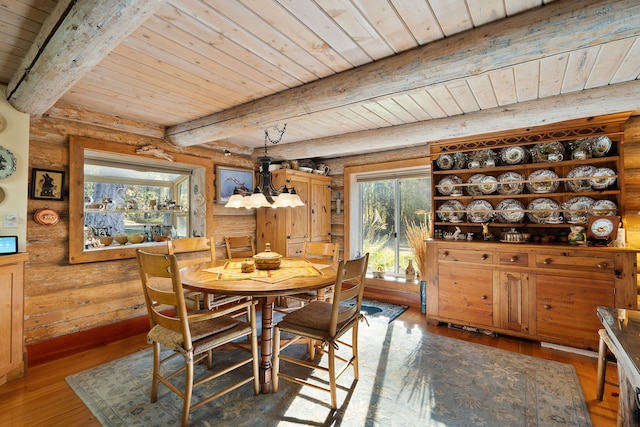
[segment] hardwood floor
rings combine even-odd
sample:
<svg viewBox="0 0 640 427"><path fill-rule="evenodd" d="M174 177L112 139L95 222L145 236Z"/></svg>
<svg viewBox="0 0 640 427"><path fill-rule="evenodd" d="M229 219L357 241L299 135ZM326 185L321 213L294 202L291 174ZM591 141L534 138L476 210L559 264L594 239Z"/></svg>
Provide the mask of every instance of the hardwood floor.
<svg viewBox="0 0 640 427"><path fill-rule="evenodd" d="M145 335L138 335L133 337L40 365L30 369L26 377L0 386L0 426L18 427L23 426L57 426L74 427L101 426L88 409L65 382L65 377L72 374L130 354L147 347ZM597 358L541 347L539 343L501 336L496 337L440 326L436 327L427 325L424 317L417 308L411 308L394 322L401 322L406 327L499 348L506 350L550 360L571 364L576 368L594 427L615 426L618 401L617 372L615 364L610 363L607 370L607 380L604 400L600 403L596 398L596 380Z"/></svg>

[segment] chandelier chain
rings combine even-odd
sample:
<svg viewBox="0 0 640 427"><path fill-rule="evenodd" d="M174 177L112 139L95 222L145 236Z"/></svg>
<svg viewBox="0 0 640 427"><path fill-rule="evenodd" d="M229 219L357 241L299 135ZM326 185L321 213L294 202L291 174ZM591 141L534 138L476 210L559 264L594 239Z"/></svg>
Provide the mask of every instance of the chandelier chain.
<svg viewBox="0 0 640 427"><path fill-rule="evenodd" d="M269 134L269 128L265 128L264 133L265 131L265 155L266 157L267 149L267 142L271 142L272 144L276 144L280 142L282 139L286 129L287 124L285 123L281 130L277 125L276 125L272 127L275 131L275 132L280 134L279 135L276 140L276 138L272 138Z"/></svg>

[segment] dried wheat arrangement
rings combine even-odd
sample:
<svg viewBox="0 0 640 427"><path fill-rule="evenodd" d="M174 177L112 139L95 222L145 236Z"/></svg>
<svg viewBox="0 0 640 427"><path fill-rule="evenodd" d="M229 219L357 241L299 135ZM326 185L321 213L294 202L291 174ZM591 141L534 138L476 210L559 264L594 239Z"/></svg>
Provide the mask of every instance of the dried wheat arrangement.
<svg viewBox="0 0 640 427"><path fill-rule="evenodd" d="M407 238L412 250L415 260L415 267L420 278L424 277L422 270L426 260L426 247L425 240L431 236L432 220L431 215L427 215L426 222L422 222L418 223L405 221Z"/></svg>

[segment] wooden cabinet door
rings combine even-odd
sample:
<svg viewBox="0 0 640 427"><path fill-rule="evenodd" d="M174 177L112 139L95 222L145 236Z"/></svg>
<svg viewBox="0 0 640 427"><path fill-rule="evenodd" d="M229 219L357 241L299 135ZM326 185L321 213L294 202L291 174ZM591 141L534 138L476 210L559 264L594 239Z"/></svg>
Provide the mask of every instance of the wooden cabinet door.
<svg viewBox="0 0 640 427"><path fill-rule="evenodd" d="M311 203L310 207L311 221L311 233L310 240L315 241L321 241L330 242L331 220L331 208L330 204L331 192L330 187L325 180L312 179L311 184Z"/></svg>
<svg viewBox="0 0 640 427"><path fill-rule="evenodd" d="M309 224L310 218L309 211L310 191L309 178L292 175L289 178L289 185L295 189L305 206L290 208L286 208L288 216L287 219L287 238L291 243L300 242L309 239Z"/></svg>
<svg viewBox="0 0 640 427"><path fill-rule="evenodd" d="M513 271L499 271L499 301L495 315L494 322L498 327L519 332L529 332L529 303L531 296L529 281L529 275L525 273Z"/></svg>
<svg viewBox="0 0 640 427"><path fill-rule="evenodd" d="M611 280L585 277L575 278L563 275L536 274L536 335L554 337L556 343L558 339L566 340L567 344L594 350L598 349L598 331L602 326L597 316L596 311L598 305L613 307L615 302L614 285Z"/></svg>
<svg viewBox="0 0 640 427"><path fill-rule="evenodd" d="M2 301L2 310L0 310L0 384L3 384L6 377L1 377L19 366L23 361L23 263L0 266L0 301Z"/></svg>
<svg viewBox="0 0 640 427"><path fill-rule="evenodd" d="M441 264L438 269L438 317L448 319L455 323L459 323L482 327L483 326L493 326L493 271L491 267L480 268L457 265Z"/></svg>

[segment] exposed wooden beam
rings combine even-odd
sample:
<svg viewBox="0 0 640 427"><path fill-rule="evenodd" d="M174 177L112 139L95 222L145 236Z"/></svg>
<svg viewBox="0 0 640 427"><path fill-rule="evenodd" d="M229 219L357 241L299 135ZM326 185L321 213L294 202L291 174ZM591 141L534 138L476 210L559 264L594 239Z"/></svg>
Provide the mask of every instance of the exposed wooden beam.
<svg viewBox="0 0 640 427"><path fill-rule="evenodd" d="M18 110L39 117L93 67L101 61L107 54L157 10L166 0L87 0L79 1L63 0L58 2L53 12L44 23L39 34L18 69L18 73L11 79L6 90L6 99Z"/></svg>
<svg viewBox="0 0 640 427"><path fill-rule="evenodd" d="M609 42L639 35L640 3L636 0L567 0L554 2L537 9L438 41L404 53L378 61L202 118L168 128L164 138L179 146L195 145L228 137L248 128L262 129L276 123L293 122L315 112L353 106L410 92L535 60Z"/></svg>
<svg viewBox="0 0 640 427"><path fill-rule="evenodd" d="M52 118L56 118L89 125L95 126L156 138L162 138L164 134L164 128L155 124L141 122L94 111L84 109L59 102L47 110L44 116Z"/></svg>
<svg viewBox="0 0 640 427"><path fill-rule="evenodd" d="M444 140L507 130L543 125L556 122L638 110L640 103L640 80L570 93L563 95L534 100L462 115L329 137L269 147L269 155L279 160L288 159L322 158L347 156L365 152L375 152L416 146ZM261 155L261 149L255 149L253 155Z"/></svg>

